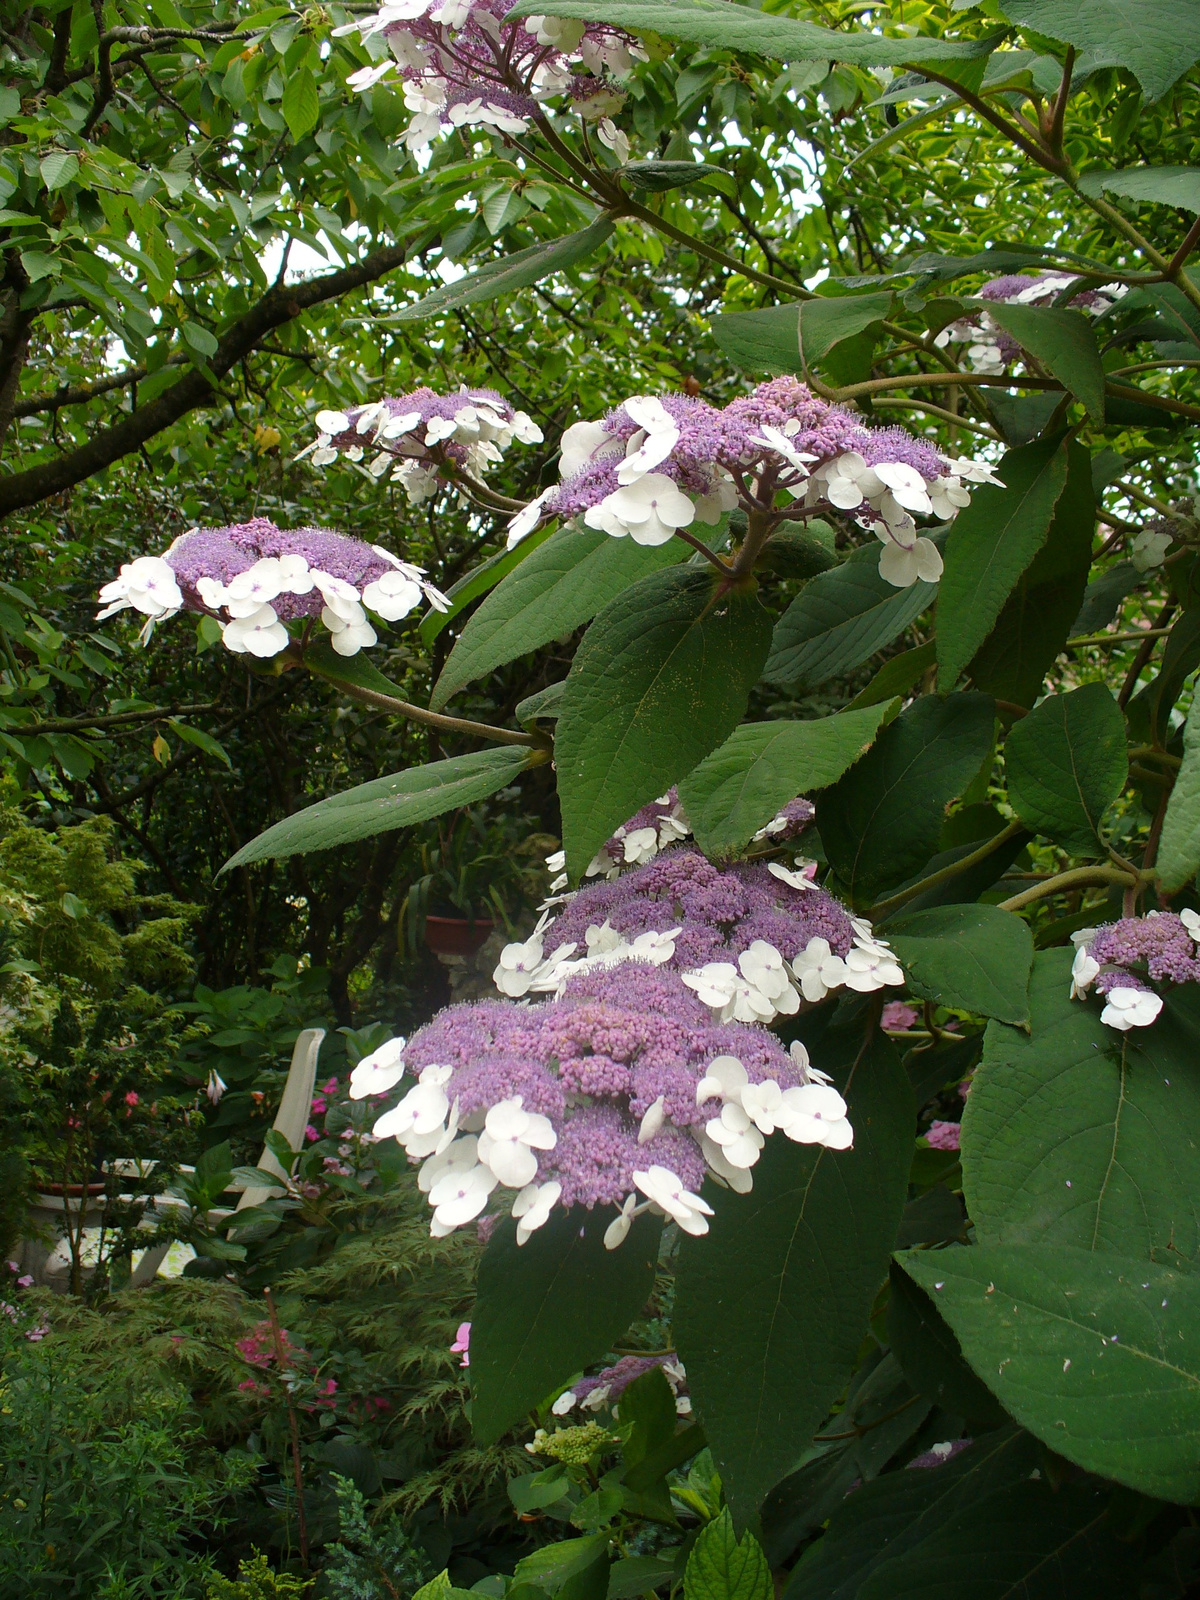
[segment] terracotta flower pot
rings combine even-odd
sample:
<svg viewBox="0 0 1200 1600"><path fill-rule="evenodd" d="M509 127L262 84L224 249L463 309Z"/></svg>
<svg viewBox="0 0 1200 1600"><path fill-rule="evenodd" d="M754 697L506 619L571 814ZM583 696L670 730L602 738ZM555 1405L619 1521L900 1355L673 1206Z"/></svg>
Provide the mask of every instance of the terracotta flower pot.
<svg viewBox="0 0 1200 1600"><path fill-rule="evenodd" d="M38 1186L39 1192L53 1197L79 1199L86 1193L90 1197L102 1196L107 1188L104 1181L90 1183L86 1185L76 1184L45 1183Z"/></svg>
<svg viewBox="0 0 1200 1600"><path fill-rule="evenodd" d="M453 955L469 957L477 953L493 930L494 924L490 919L428 915L425 920L425 941L428 947L439 955Z"/></svg>

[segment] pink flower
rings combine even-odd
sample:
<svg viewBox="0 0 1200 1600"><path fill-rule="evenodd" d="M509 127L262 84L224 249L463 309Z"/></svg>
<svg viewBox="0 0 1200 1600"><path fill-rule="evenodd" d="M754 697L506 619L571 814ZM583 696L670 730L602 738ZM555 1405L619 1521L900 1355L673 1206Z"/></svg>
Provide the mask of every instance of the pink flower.
<svg viewBox="0 0 1200 1600"><path fill-rule="evenodd" d="M10 1259L6 1261L5 1265L9 1271L15 1274L20 1273L20 1267L18 1262Z"/></svg>
<svg viewBox="0 0 1200 1600"><path fill-rule="evenodd" d="M327 1102L322 1095L318 1095L313 1098L311 1105L311 1111L313 1115L324 1115L327 1110Z"/></svg>
<svg viewBox="0 0 1200 1600"><path fill-rule="evenodd" d="M31 1342L40 1342L50 1331L48 1324L42 1324L27 1331L24 1337Z"/></svg>
<svg viewBox="0 0 1200 1600"><path fill-rule="evenodd" d="M919 1012L912 1006L902 1001L892 1001L884 1006L880 1023L885 1030L906 1031L914 1027L919 1018Z"/></svg>
<svg viewBox="0 0 1200 1600"><path fill-rule="evenodd" d="M960 1147L960 1124L956 1122L935 1120L931 1124L926 1136L927 1142L931 1148L948 1151L958 1151Z"/></svg>
<svg viewBox="0 0 1200 1600"><path fill-rule="evenodd" d="M311 1123L306 1126L305 1133L305 1137L308 1142L316 1142L321 1136L318 1130Z"/></svg>
<svg viewBox="0 0 1200 1600"><path fill-rule="evenodd" d="M28 1288L34 1285L34 1277L30 1274L26 1274L18 1277L16 1281L18 1286L22 1288Z"/></svg>
<svg viewBox="0 0 1200 1600"><path fill-rule="evenodd" d="M469 1367L469 1345L471 1326L471 1322L463 1322L458 1327L455 1340L449 1348L452 1353L458 1353L462 1356L460 1367Z"/></svg>
<svg viewBox="0 0 1200 1600"><path fill-rule="evenodd" d="M139 1104L140 1098L136 1091L130 1090L125 1093L124 1100L128 1106L133 1107Z"/></svg>
<svg viewBox="0 0 1200 1600"><path fill-rule="evenodd" d="M336 1091L339 1079L335 1076L330 1078L326 1084L322 1086L319 1092L324 1095L328 1095Z"/></svg>

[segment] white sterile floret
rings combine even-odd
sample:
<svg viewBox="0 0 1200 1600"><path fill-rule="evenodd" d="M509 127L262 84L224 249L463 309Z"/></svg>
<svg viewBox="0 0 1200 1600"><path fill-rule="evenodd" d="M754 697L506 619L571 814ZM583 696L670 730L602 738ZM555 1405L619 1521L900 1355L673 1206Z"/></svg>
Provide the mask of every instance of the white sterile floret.
<svg viewBox="0 0 1200 1600"><path fill-rule="evenodd" d="M1085 945L1081 945L1077 948L1071 971L1070 999L1074 1000L1083 999L1101 971L1100 963L1093 958Z"/></svg>
<svg viewBox="0 0 1200 1600"><path fill-rule="evenodd" d="M396 67L394 60L383 60L385 61L361 68L349 75L346 80L347 87L356 92L366 92L384 77L392 73Z"/></svg>
<svg viewBox="0 0 1200 1600"><path fill-rule="evenodd" d="M1154 993L1124 986L1111 988L1105 997L1106 1003L1101 1015L1101 1021L1110 1027L1123 1032L1133 1028L1149 1026L1156 1020L1163 1007L1162 997Z"/></svg>
<svg viewBox="0 0 1200 1600"><path fill-rule="evenodd" d="M669 456L679 439L679 426L656 397L639 396L624 402L623 410L638 426L638 431L631 436L626 445L626 455L617 470L618 484L629 485L649 473Z"/></svg>
<svg viewBox="0 0 1200 1600"><path fill-rule="evenodd" d="M102 620L124 609L133 608L154 620L166 620L183 605L183 597L174 571L163 557L145 556L121 565L118 577L103 586L99 593L99 599L104 609L97 614L97 620Z"/></svg>
<svg viewBox="0 0 1200 1600"><path fill-rule="evenodd" d="M322 619L331 634L330 643L335 652L348 657L356 654L363 648L377 643L377 635L363 612L359 618L348 620L327 606L322 610Z"/></svg>
<svg viewBox="0 0 1200 1600"><path fill-rule="evenodd" d="M626 833L622 841L624 861L630 865L641 864L655 858L659 849L659 835L657 826L649 826Z"/></svg>
<svg viewBox="0 0 1200 1600"><path fill-rule="evenodd" d="M792 1116L784 1099L784 1092L775 1080L767 1079L757 1084L748 1084L741 1092L741 1107L762 1135L768 1135L786 1127Z"/></svg>
<svg viewBox="0 0 1200 1600"><path fill-rule="evenodd" d="M398 621L410 614L421 602L422 588L419 581L397 570L389 570L366 586L362 593L362 604L387 621Z"/></svg>
<svg viewBox="0 0 1200 1600"><path fill-rule="evenodd" d="M971 503L970 492L957 475L949 474L934 480L928 487L933 515L943 520L950 520Z"/></svg>
<svg viewBox="0 0 1200 1600"><path fill-rule="evenodd" d="M832 1149L847 1149L853 1144L853 1129L847 1118L847 1106L841 1095L833 1087L814 1082L783 1092L788 1121L780 1123L787 1137L795 1142L806 1144L820 1144Z"/></svg>
<svg viewBox="0 0 1200 1600"><path fill-rule="evenodd" d="M839 956L834 954L828 941L815 935L808 942L804 950L792 958L791 966L805 999L811 1002L823 1000L830 991L844 985L846 981L846 962Z"/></svg>
<svg viewBox="0 0 1200 1600"><path fill-rule="evenodd" d="M711 1099L731 1100L740 1103L740 1097L748 1082L748 1073L739 1059L730 1055L723 1055L714 1058L707 1064L704 1075L697 1084L695 1093L697 1105L702 1105Z"/></svg>
<svg viewBox="0 0 1200 1600"><path fill-rule="evenodd" d="M681 925L674 928L660 931L649 930L637 936L627 947L627 959L645 962L656 966L665 964L673 958L675 951L675 941L682 929Z"/></svg>
<svg viewBox="0 0 1200 1600"><path fill-rule="evenodd" d="M1173 532L1153 529L1146 529L1135 536L1130 548L1130 558L1136 570L1140 573L1144 573L1162 565L1167 551L1174 537Z"/></svg>
<svg viewBox="0 0 1200 1600"><path fill-rule="evenodd" d="M708 1233L707 1217L713 1214L712 1208L699 1196L687 1190L682 1181L673 1171L659 1165L653 1165L644 1171L634 1171L632 1175L637 1187L651 1203L693 1237Z"/></svg>
<svg viewBox="0 0 1200 1600"><path fill-rule="evenodd" d="M695 505L667 475L651 472L614 491L584 513L584 523L616 537L630 536L636 544L655 547L668 542L678 528L689 525L695 516Z"/></svg>
<svg viewBox="0 0 1200 1600"><path fill-rule="evenodd" d="M880 533L885 542L879 558L879 572L884 581L899 589L911 587L917 580L933 583L939 580L944 569L943 558L932 540L924 536L915 537L909 545ZM877 525L876 533L883 525ZM888 530L894 535L895 530Z"/></svg>
<svg viewBox="0 0 1200 1600"><path fill-rule="evenodd" d="M753 1181L751 1168L734 1166L726 1157L723 1148L708 1137L707 1133L699 1132L699 1144L706 1164L714 1176L736 1193L745 1194L752 1192Z"/></svg>
<svg viewBox="0 0 1200 1600"><path fill-rule="evenodd" d="M586 31L586 23L573 19L535 15L525 18L524 27L526 32L535 36L538 43L554 49L563 54L569 54L576 50Z"/></svg>
<svg viewBox="0 0 1200 1600"><path fill-rule="evenodd" d="M557 492L555 486L550 486L510 519L507 525L506 549L511 550L532 532L538 525L542 518L542 510L547 500Z"/></svg>
<svg viewBox="0 0 1200 1600"><path fill-rule="evenodd" d="M906 511L922 515L931 515L932 507L926 481L917 469L905 463L876 463L873 471L890 492L891 497Z"/></svg>
<svg viewBox="0 0 1200 1600"><path fill-rule="evenodd" d="M516 1233L518 1247L523 1245L534 1231L542 1227L549 1218L550 1212L561 1196L563 1186L555 1180L540 1185L531 1183L521 1190L514 1201L511 1212L512 1216L519 1221Z"/></svg>
<svg viewBox="0 0 1200 1600"><path fill-rule="evenodd" d="M957 458L949 461L950 471L965 483L981 483L1004 489L1004 483L997 475L994 467L988 462L971 458Z"/></svg>
<svg viewBox="0 0 1200 1600"><path fill-rule="evenodd" d="M647 1144L659 1133L665 1121L665 1096L660 1095L647 1109L641 1119L637 1138L639 1144Z"/></svg>
<svg viewBox="0 0 1200 1600"><path fill-rule="evenodd" d="M360 1060L351 1072L349 1092L351 1098L356 1100L386 1092L400 1082L406 1070L403 1056L406 1040L402 1035L388 1041Z"/></svg>
<svg viewBox="0 0 1200 1600"><path fill-rule="evenodd" d="M462 1173L470 1170L478 1164L477 1139L475 1135L467 1135L453 1141L437 1153L426 1158L418 1170L418 1187L422 1193L428 1194L434 1183L447 1174L453 1172Z"/></svg>
<svg viewBox="0 0 1200 1600"><path fill-rule="evenodd" d="M749 443L764 445L779 453L802 478L808 478L810 464L820 458L811 454L799 452L786 431L769 425L763 425L759 434L750 436Z"/></svg>
<svg viewBox="0 0 1200 1600"><path fill-rule="evenodd" d="M622 1244L629 1233L637 1206L637 1194L627 1196L614 1220L607 1227L603 1240L605 1248L610 1251L617 1248Z"/></svg>
<svg viewBox="0 0 1200 1600"><path fill-rule="evenodd" d="M719 1115L705 1123L705 1135L720 1148L726 1160L735 1168L748 1169L756 1163L765 1143L764 1137L742 1106L728 1100L722 1107Z"/></svg>
<svg viewBox="0 0 1200 1600"><path fill-rule="evenodd" d="M561 437L559 470L561 479L568 479L584 469L597 456L621 453L623 449L621 443L606 431L603 422L583 420L573 424L564 431Z"/></svg>
<svg viewBox="0 0 1200 1600"><path fill-rule="evenodd" d="M814 1082L828 1085L831 1081L829 1075L812 1066L807 1049L801 1041L797 1040L790 1043L789 1052L793 1064L803 1083Z"/></svg>
<svg viewBox="0 0 1200 1600"><path fill-rule="evenodd" d="M845 958L845 973L844 982L847 987L858 992L871 992L881 987L902 985L905 981L903 971L890 948L884 941L856 936L853 946Z"/></svg>
<svg viewBox="0 0 1200 1600"><path fill-rule="evenodd" d="M542 932L539 926L527 941L508 944L502 951L499 962L493 973L493 981L500 993L518 1000L531 992L549 992L557 987L562 975L561 969L576 947L573 942L557 947L548 958L544 953Z"/></svg>
<svg viewBox="0 0 1200 1600"><path fill-rule="evenodd" d="M268 604L257 608L248 616L236 618L223 627L222 640L226 648L235 653L249 653L261 658L273 657L288 646L289 638L286 627L279 620L273 607Z"/></svg>
<svg viewBox="0 0 1200 1600"><path fill-rule="evenodd" d="M756 940L738 957L738 965L743 976L756 992L770 1002L776 1014L791 1015L799 1009L799 997L792 983L789 971L781 953L767 941Z"/></svg>
<svg viewBox="0 0 1200 1600"><path fill-rule="evenodd" d="M463 1224L472 1220L482 1212L498 1180L485 1166L477 1165L465 1172L451 1172L438 1179L429 1190L429 1202L434 1208L430 1231L434 1237L444 1237Z"/></svg>
<svg viewBox="0 0 1200 1600"><path fill-rule="evenodd" d="M1184 908L1179 913L1180 919L1195 942L1200 942L1200 914L1189 908Z"/></svg>
<svg viewBox="0 0 1200 1600"><path fill-rule="evenodd" d="M483 1132L479 1136L478 1157L506 1187L521 1189L534 1181L538 1168L534 1149L550 1150L557 1144L557 1136L550 1121L544 1116L523 1111L522 1097L518 1095L497 1103L488 1111Z"/></svg>
<svg viewBox="0 0 1200 1600"><path fill-rule="evenodd" d="M776 862L768 862L768 871L775 877L796 891L805 892L817 888L814 879L817 866L815 862L805 861L793 871ZM773 825L768 824L766 829L762 830L764 835L770 832Z"/></svg>
<svg viewBox="0 0 1200 1600"><path fill-rule="evenodd" d="M620 166L624 166L630 159L631 145L628 136L614 124L611 118L603 117L597 125L597 137L600 143L613 152Z"/></svg>
<svg viewBox="0 0 1200 1600"><path fill-rule="evenodd" d="M427 1067L422 1071L419 1081L395 1107L378 1118L372 1131L378 1138L395 1137L412 1155L417 1153L413 1147L414 1143L423 1143L436 1134L431 1147L420 1150L421 1155L434 1154L451 1106L443 1088L452 1075L452 1067L439 1065Z"/></svg>
<svg viewBox="0 0 1200 1600"><path fill-rule="evenodd" d="M847 451L822 470L820 475L824 480L823 495L832 505L844 510L854 510L866 501L882 497L885 486L875 469L869 466L858 451Z"/></svg>

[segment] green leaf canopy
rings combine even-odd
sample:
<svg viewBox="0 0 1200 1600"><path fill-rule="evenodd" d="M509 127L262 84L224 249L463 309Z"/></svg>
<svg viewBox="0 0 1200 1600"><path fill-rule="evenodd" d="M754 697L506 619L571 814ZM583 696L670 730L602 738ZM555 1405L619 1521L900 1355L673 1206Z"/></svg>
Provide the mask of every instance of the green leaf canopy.
<svg viewBox="0 0 1200 1600"><path fill-rule="evenodd" d="M904 968L912 994L942 1005L961 1008L1010 1023L1024 1023L1029 1016L1028 985L1034 950L1030 928L1021 918L990 905L945 905L888 920L886 934Z"/></svg>

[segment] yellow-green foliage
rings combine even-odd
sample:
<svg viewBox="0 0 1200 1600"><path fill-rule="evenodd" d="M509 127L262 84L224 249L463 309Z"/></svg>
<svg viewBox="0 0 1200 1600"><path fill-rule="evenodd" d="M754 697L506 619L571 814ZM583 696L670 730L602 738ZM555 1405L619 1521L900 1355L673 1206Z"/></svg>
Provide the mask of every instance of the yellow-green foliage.
<svg viewBox="0 0 1200 1600"><path fill-rule="evenodd" d="M7 959L20 958L37 964L36 978L45 983L74 978L100 997L111 994L123 981L158 990L179 990L191 977L192 963L186 939L197 909L166 897L141 895L136 884L141 862L122 858L116 849L112 819L96 818L52 832L29 825L15 810L0 811L0 921Z"/></svg>

